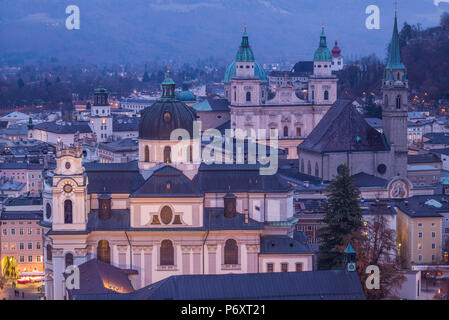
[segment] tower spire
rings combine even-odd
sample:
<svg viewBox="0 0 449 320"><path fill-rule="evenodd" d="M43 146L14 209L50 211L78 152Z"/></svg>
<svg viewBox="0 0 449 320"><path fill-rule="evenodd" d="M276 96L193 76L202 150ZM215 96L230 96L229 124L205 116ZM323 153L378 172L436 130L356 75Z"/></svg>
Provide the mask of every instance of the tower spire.
<svg viewBox="0 0 449 320"><path fill-rule="evenodd" d="M390 45L387 65L386 69L405 69L405 67L403 63L402 63L400 51L399 35L397 21L397 10L395 10L394 28L393 31L392 39Z"/></svg>

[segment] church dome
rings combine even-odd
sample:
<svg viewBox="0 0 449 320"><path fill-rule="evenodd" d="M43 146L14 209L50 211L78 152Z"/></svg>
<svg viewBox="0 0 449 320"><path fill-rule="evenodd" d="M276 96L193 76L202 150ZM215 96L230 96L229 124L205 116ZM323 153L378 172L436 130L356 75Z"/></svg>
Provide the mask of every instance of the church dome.
<svg viewBox="0 0 449 320"><path fill-rule="evenodd" d="M320 44L314 55L314 61L323 61L321 62L328 61L332 61L332 58L331 53L328 47L327 46L326 36L324 31L324 27L323 26L322 31L320 38Z"/></svg>
<svg viewBox="0 0 449 320"><path fill-rule="evenodd" d="M268 78L266 73L264 69L261 64L256 61L254 63L254 73L257 78L259 78L262 83L267 82L268 82ZM223 81L225 83L229 83L231 80L236 74L236 62L232 62L226 69Z"/></svg>
<svg viewBox="0 0 449 320"><path fill-rule="evenodd" d="M335 45L333 49L332 50L332 55L335 59L336 58L340 57L341 53L341 49L338 47L338 43L339 42L335 41Z"/></svg>
<svg viewBox="0 0 449 320"><path fill-rule="evenodd" d="M190 90L189 92L189 87L190 85L188 81L184 81L182 87L182 91L177 94L177 97L180 101L188 103L190 102L194 102L196 101L196 97Z"/></svg>
<svg viewBox="0 0 449 320"><path fill-rule="evenodd" d="M162 95L161 99L143 110L139 126L139 139L162 140L170 140L171 132L177 129L184 129L188 131L191 137L193 136L193 122L196 121L196 115L195 110L189 107L175 97L175 82L168 76L161 85L162 91Z"/></svg>

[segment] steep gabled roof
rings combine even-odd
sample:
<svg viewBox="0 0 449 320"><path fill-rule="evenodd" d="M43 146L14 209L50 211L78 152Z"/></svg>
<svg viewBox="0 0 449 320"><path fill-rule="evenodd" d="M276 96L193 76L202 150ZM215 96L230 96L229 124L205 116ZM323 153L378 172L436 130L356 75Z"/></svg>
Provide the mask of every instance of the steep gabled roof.
<svg viewBox="0 0 449 320"><path fill-rule="evenodd" d="M384 135L380 133L369 125L355 108L349 100L338 100L327 113L302 144L298 146L298 150L304 150L322 153L355 151L389 151L389 146Z"/></svg>
<svg viewBox="0 0 449 320"><path fill-rule="evenodd" d="M143 185L132 194L132 197L202 197L203 195L197 186L179 170L173 167L166 165L160 169L156 170L146 181Z"/></svg>

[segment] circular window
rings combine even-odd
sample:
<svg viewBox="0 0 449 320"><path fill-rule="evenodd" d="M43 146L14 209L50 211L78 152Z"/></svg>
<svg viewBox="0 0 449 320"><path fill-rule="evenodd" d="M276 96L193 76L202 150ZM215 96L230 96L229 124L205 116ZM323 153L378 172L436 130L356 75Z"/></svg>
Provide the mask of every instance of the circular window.
<svg viewBox="0 0 449 320"><path fill-rule="evenodd" d="M70 162L66 162L65 164L65 168L68 169L72 168L71 167L71 166Z"/></svg>
<svg viewBox="0 0 449 320"><path fill-rule="evenodd" d="M63 188L64 192L69 193L71 192L73 188L72 187L70 184L65 184Z"/></svg>
<svg viewBox="0 0 449 320"><path fill-rule="evenodd" d="M50 219L52 214L51 209L51 205L48 203L47 202L46 209L46 218L49 219Z"/></svg>
<svg viewBox="0 0 449 320"><path fill-rule="evenodd" d="M164 121L166 122L170 122L171 120L171 114L169 112L165 112L163 116Z"/></svg>
<svg viewBox="0 0 449 320"><path fill-rule="evenodd" d="M171 208L167 206L166 206L162 208L160 216L161 216L161 221L166 225L171 223L173 216Z"/></svg>
<svg viewBox="0 0 449 320"><path fill-rule="evenodd" d="M381 164L377 167L377 171L381 174L385 174L385 173L387 169L387 168L385 164Z"/></svg>

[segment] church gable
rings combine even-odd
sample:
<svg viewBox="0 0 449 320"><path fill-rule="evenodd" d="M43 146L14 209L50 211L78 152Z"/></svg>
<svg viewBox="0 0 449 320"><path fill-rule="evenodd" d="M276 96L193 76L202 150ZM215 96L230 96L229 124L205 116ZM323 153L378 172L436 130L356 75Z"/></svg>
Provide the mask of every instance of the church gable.
<svg viewBox="0 0 449 320"><path fill-rule="evenodd" d="M352 105L349 100L338 100L323 118L303 143L298 146L299 150L311 151L319 153L357 151L389 151L389 146L384 136L375 129L370 126Z"/></svg>

